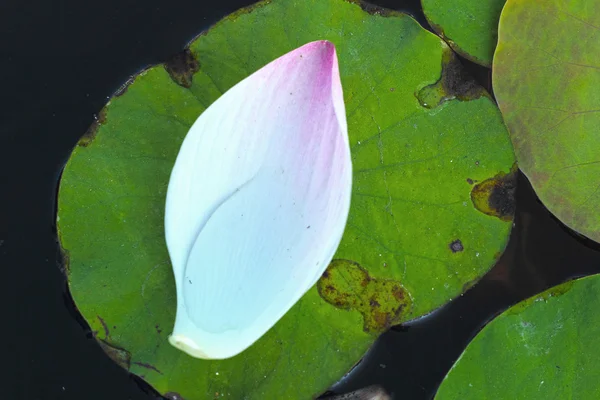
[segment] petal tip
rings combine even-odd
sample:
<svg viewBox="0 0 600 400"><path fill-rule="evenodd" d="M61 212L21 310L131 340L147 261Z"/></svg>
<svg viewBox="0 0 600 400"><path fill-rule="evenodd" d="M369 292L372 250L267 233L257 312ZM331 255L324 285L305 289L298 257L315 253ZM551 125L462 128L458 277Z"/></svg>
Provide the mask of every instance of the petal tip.
<svg viewBox="0 0 600 400"><path fill-rule="evenodd" d="M335 45L328 40L318 40L313 42L310 42L299 48L298 50L321 51L330 56L335 53Z"/></svg>
<svg viewBox="0 0 600 400"><path fill-rule="evenodd" d="M326 48L329 50L335 50L335 46L331 41L327 40L320 40L316 41L310 42L306 45L321 46Z"/></svg>
<svg viewBox="0 0 600 400"><path fill-rule="evenodd" d="M308 53L319 54L326 59L330 58L336 54L336 50L335 45L331 42L327 40L319 40L317 41L309 42L287 54L288 55L295 53ZM286 58L286 55L282 56Z"/></svg>

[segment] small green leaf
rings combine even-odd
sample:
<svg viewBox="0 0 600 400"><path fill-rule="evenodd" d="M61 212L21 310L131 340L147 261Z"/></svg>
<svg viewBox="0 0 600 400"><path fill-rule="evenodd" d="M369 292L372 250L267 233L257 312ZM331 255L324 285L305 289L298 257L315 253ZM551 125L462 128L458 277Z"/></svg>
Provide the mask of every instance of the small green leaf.
<svg viewBox="0 0 600 400"><path fill-rule="evenodd" d="M514 190L487 190L475 205L471 195L490 179L508 173L496 186L510 185L514 154L499 111L489 96L462 72L461 67L444 42L422 28L408 15L377 10L370 14L356 4L340 0L272 0L228 16L190 44L189 49L168 64L149 68L111 100L70 158L63 174L59 195L58 224L61 243L69 257L69 284L76 305L103 343L128 352L130 371L143 377L161 393L176 393L187 400L220 397L256 399L310 398L322 392L357 363L379 334L391 325L419 317L441 306L486 273L505 247L512 223ZM164 202L170 172L183 138L196 118L222 93L255 70L288 51L313 40L328 40L336 44L345 99L354 169L352 203L347 227L335 259L322 279L260 340L235 358L219 361L195 360L166 343L173 325L176 299L173 278L164 241Z"/></svg>
<svg viewBox="0 0 600 400"><path fill-rule="evenodd" d="M422 6L427 19L433 29L445 39L455 51L468 59L485 66L491 65L498 34L497 30L499 17L506 0L421 0Z"/></svg>
<svg viewBox="0 0 600 400"><path fill-rule="evenodd" d="M600 3L596 1L576 0L567 2L559 0L508 0L501 17L499 42L494 61L493 76L494 90L512 139L520 168L530 180L538 196L549 210L568 226L596 241L600 241L600 90Z"/></svg>
<svg viewBox="0 0 600 400"><path fill-rule="evenodd" d="M600 274L563 284L522 302L503 313L484 328L470 344L444 380L436 396L435 400L537 399L552 400L575 399L600 399L600 318L597 311L600 306Z"/></svg>

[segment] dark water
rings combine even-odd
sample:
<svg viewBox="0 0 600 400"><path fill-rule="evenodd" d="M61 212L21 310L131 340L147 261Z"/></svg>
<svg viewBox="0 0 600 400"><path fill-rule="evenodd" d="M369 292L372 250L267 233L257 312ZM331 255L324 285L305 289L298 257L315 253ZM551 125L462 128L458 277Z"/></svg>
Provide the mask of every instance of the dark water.
<svg viewBox="0 0 600 400"><path fill-rule="evenodd" d="M61 270L54 225L56 186L60 171L72 148L111 94L130 76L146 65L162 62L178 51L203 28L241 7L251 4L251 0L224 0L213 2L175 0L163 1L106 0L98 3L73 0L37 1L4 0L0 4L0 158L3 207L0 216L0 252L2 308L0 327L3 369L0 378L2 397L10 400L99 399L157 399L153 392L108 359L102 352L72 306ZM339 393L376 383L395 393L397 399L430 399L445 374L473 335L489 320L511 304L570 278L600 271L600 247L571 233L552 217L537 200L525 178L520 177L515 227L507 251L493 270L477 285L463 296L432 315L385 333L360 365L333 389ZM425 25L418 1L378 0L379 5L409 11ZM489 87L489 70L466 63L467 67L482 84Z"/></svg>

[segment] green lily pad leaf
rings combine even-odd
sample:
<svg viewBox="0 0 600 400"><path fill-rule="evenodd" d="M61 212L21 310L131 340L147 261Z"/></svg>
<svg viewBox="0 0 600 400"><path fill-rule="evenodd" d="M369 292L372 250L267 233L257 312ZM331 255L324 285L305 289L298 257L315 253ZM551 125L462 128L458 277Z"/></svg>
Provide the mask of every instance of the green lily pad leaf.
<svg viewBox="0 0 600 400"><path fill-rule="evenodd" d="M569 227L596 241L600 241L600 136L599 129L600 122L600 3L593 1L530 0L518 1L508 0L501 17L498 48L495 55L493 73L494 90L514 145L520 168L530 180L538 196L548 209Z"/></svg>
<svg viewBox="0 0 600 400"><path fill-rule="evenodd" d="M428 21L434 30L448 42L453 49L466 58L485 66L491 66L498 35L498 23L501 12L506 0L421 0L423 10Z"/></svg>
<svg viewBox="0 0 600 400"><path fill-rule="evenodd" d="M482 330L469 345L444 380L436 396L435 400L466 399L480 400L491 399L543 399L547 400L580 399L600 399L600 362L597 356L600 349L600 317L596 311L600 305L600 274L565 283L515 305L495 319Z"/></svg>
<svg viewBox="0 0 600 400"><path fill-rule="evenodd" d="M539 198L552 213L571 228L598 242L600 238L600 136L598 129L600 123L600 3L593 1L573 1L565 2L557 0L523 1L508 0L500 21L500 32L493 70L494 91L512 139L520 168L530 180Z"/></svg>
<svg viewBox="0 0 600 400"><path fill-rule="evenodd" d="M359 360L380 333L392 325L424 315L449 301L489 270L505 246L511 228L514 209L514 154L498 109L485 92L465 76L446 44L407 15L377 10L366 12L357 4L339 0L276 0L258 4L226 18L191 43L188 49L166 64L146 69L109 102L71 156L63 174L59 193L58 220L59 236L69 262L68 280L75 303L111 357L170 398L201 399L221 397L255 399L310 398L327 389ZM246 351L231 359L216 361L196 360L168 345L167 340L175 318L175 288L163 235L163 209L170 172L183 138L196 118L228 88L275 58L310 41L325 39L336 44L346 105L354 168L352 203L348 225L334 261L321 279L270 331Z"/></svg>

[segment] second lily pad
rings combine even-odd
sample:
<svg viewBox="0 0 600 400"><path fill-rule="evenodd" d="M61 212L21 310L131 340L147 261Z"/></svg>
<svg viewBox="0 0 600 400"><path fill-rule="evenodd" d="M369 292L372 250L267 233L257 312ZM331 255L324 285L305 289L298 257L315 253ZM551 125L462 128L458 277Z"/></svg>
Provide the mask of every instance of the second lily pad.
<svg viewBox="0 0 600 400"><path fill-rule="evenodd" d="M371 9L369 14L357 4L339 0L276 0L259 4L227 17L191 43L188 49L167 64L147 69L109 103L74 152L64 171L59 193L58 222L60 239L69 261L69 283L75 303L96 334L97 338L116 360L170 398L309 398L325 390L356 363L381 332L392 325L421 316L446 303L487 272L503 250L511 228L514 205L514 155L498 109L483 90L465 76L446 44L407 15ZM263 338L238 356L222 361L196 360L172 348L166 341L174 320L175 289L163 234L164 199L170 171L184 136L195 119L226 90L273 59L309 41L327 39L337 46L354 166L352 205L344 237L332 264L322 278Z"/></svg>
<svg viewBox="0 0 600 400"><path fill-rule="evenodd" d="M494 90L512 139L520 167L527 176L543 204L567 226L600 243L600 91L600 2L584 0L563 1L559 0L508 0L501 16L498 47L495 54L493 73Z"/></svg>
<svg viewBox="0 0 600 400"><path fill-rule="evenodd" d="M483 329L470 344L444 380L436 396L435 400L539 399L552 400L575 399L600 399L600 363L597 358L600 347L600 321L597 310L600 305L600 274L563 284L522 302L503 313Z"/></svg>

